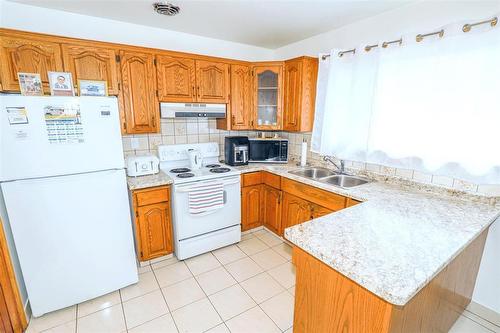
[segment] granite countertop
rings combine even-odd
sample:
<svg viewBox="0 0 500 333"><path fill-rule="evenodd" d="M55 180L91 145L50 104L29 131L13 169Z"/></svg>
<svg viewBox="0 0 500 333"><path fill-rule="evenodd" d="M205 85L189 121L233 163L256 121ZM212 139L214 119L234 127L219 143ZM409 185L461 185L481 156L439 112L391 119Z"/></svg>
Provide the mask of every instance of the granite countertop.
<svg viewBox="0 0 500 333"><path fill-rule="evenodd" d="M158 173L153 175L140 176L136 177L127 177L127 181L129 190L135 190L164 185L172 184L173 182L171 178L167 174L162 171Z"/></svg>
<svg viewBox="0 0 500 333"><path fill-rule="evenodd" d="M403 306L414 296L500 215L500 205L474 200L467 196L451 195L439 189L434 193L428 189L423 190L418 184L398 184L382 181L374 182L350 189L344 189L293 175L287 172L298 167L290 164L281 166L253 164L246 166L237 167L242 173L263 170L332 192L350 197L364 202L355 206L285 229L285 238L334 269L393 305Z"/></svg>
<svg viewBox="0 0 500 333"><path fill-rule="evenodd" d="M403 306L499 216L500 212L500 203L498 199L493 200L459 193L434 187L405 182L392 182L385 179L349 189L342 188L290 174L289 171L299 168L294 163L280 165L274 164L252 164L234 167L244 173L259 171L266 171L335 193L356 199L364 203L285 229L285 238L334 269L390 303ZM150 187L171 184L173 179L161 172L155 175L136 177L127 177L129 189L134 190Z"/></svg>

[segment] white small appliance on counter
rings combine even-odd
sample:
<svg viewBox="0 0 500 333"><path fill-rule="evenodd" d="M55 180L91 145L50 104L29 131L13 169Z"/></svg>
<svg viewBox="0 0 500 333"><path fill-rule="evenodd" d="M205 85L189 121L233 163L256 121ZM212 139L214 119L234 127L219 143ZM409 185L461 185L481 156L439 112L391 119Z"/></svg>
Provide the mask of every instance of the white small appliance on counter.
<svg viewBox="0 0 500 333"><path fill-rule="evenodd" d="M203 157L201 153L198 149L189 149L188 151L190 167L191 169L196 170L201 169L203 160Z"/></svg>
<svg viewBox="0 0 500 333"><path fill-rule="evenodd" d="M174 242L176 257L181 260L239 242L241 238L241 204L240 171L219 162L219 148L218 143L162 145L157 148L160 160L160 169L169 175L173 181L171 201L172 201ZM197 151L203 157L198 161L202 164L200 169L191 168L189 149Z"/></svg>
<svg viewBox="0 0 500 333"><path fill-rule="evenodd" d="M128 176L133 177L149 175L157 174L159 171L159 159L155 156L151 154L144 155L128 156L126 166Z"/></svg>

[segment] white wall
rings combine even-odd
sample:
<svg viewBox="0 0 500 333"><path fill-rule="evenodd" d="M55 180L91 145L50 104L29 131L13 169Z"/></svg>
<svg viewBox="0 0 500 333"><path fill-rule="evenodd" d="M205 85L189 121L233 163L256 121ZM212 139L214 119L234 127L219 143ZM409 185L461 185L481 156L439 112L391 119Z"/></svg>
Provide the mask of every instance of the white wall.
<svg viewBox="0 0 500 333"><path fill-rule="evenodd" d="M238 43L203 37L190 34L100 18L32 6L0 0L0 27L72 37L127 44L186 52L252 61L273 59L273 51L269 49Z"/></svg>
<svg viewBox="0 0 500 333"><path fill-rule="evenodd" d="M317 35L301 41L287 45L275 50L275 59L286 59L302 55L316 56L320 53L327 52L334 48L344 48L349 49L365 43L374 44L381 40L389 40L398 39L403 33L424 33L433 31L438 27L457 21L488 18L500 11L500 1L425 1L409 5L362 20L322 34Z"/></svg>
<svg viewBox="0 0 500 333"><path fill-rule="evenodd" d="M500 314L500 217L490 228L484 251L478 276L472 300Z"/></svg>

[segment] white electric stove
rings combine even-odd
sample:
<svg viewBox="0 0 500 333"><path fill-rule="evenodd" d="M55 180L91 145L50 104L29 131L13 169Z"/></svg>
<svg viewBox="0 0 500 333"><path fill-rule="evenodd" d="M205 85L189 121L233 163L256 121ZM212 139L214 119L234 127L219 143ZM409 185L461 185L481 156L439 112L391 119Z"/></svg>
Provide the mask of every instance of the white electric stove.
<svg viewBox="0 0 500 333"><path fill-rule="evenodd" d="M181 260L239 242L241 238L241 206L240 171L219 162L219 147L217 143L203 143L197 144L162 145L157 148L160 161L160 169L173 179L172 194L173 229L174 233L175 255ZM190 213L190 193L205 185L207 186L214 185L223 187L223 205L217 209L195 214ZM190 168L188 149L197 149L202 155L202 167L198 169Z"/></svg>

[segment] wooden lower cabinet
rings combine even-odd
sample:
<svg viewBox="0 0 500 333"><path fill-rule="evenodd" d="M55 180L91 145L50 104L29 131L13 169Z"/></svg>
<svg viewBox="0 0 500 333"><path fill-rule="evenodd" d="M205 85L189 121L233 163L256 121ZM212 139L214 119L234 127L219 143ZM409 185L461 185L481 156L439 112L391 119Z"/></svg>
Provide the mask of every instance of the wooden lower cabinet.
<svg viewBox="0 0 500 333"><path fill-rule="evenodd" d="M344 332L349 333L435 333L448 332L460 315L470 303L488 231L486 229L404 306L397 306L389 303L338 272L298 247L293 248L293 259L296 269L295 301L293 331L299 333L323 332L328 333Z"/></svg>
<svg viewBox="0 0 500 333"><path fill-rule="evenodd" d="M249 230L258 227L262 225L262 211L263 185L259 183L258 185L254 185L242 187L241 192L241 227L242 231Z"/></svg>
<svg viewBox="0 0 500 333"><path fill-rule="evenodd" d="M171 229L170 222L170 209L168 201L163 203L154 204L138 208L138 220L140 243L141 243L140 254L142 260L148 260L160 256L168 254L172 252L172 246L171 235L168 229Z"/></svg>
<svg viewBox="0 0 500 333"><path fill-rule="evenodd" d="M161 256L169 254L173 252L172 228L170 204L169 191L169 187L158 187L154 188L134 191L133 195L135 214L135 224L136 240L138 256L140 261L146 261Z"/></svg>
<svg viewBox="0 0 500 333"><path fill-rule="evenodd" d="M346 202L349 207L361 202L323 190L267 172L268 171L246 173L242 175L242 232L262 225L279 236L283 236L285 229L293 226L331 213L346 208Z"/></svg>
<svg viewBox="0 0 500 333"><path fill-rule="evenodd" d="M346 203L346 208L349 207L356 205L362 202L351 198L347 198Z"/></svg>
<svg viewBox="0 0 500 333"><path fill-rule="evenodd" d="M13 332L17 333L23 332L26 328L28 323L24 309L24 305L19 291L15 273L5 235L1 218L0 219L0 332Z"/></svg>
<svg viewBox="0 0 500 333"><path fill-rule="evenodd" d="M283 234L284 229L307 221L312 219L312 207L310 202L306 200L285 192L283 194L282 219L282 227L281 234Z"/></svg>
<svg viewBox="0 0 500 333"><path fill-rule="evenodd" d="M320 217L331 213L335 211L332 210L315 204L311 204L311 213L312 218L318 218Z"/></svg>
<svg viewBox="0 0 500 333"><path fill-rule="evenodd" d="M2 290L1 285L0 288L0 332L2 332L9 333L14 332L13 329L7 307L5 301L5 297Z"/></svg>
<svg viewBox="0 0 500 333"><path fill-rule="evenodd" d="M267 185L262 185L262 221L264 226L268 229L272 231L277 234L282 235L281 221L281 217L282 209L281 211L282 192L279 190Z"/></svg>

